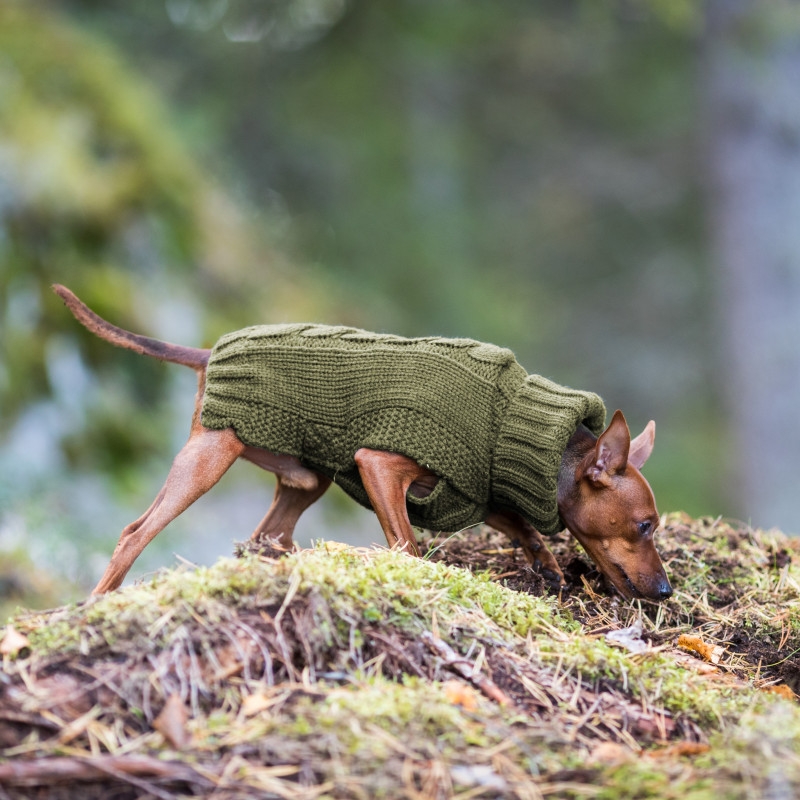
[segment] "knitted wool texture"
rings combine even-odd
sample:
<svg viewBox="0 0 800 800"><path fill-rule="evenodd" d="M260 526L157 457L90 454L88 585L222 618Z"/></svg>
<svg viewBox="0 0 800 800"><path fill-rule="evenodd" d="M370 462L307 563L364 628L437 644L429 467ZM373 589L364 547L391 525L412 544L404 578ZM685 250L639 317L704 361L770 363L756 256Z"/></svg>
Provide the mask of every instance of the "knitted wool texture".
<svg viewBox="0 0 800 800"><path fill-rule="evenodd" d="M295 324L256 326L222 336L209 359L201 422L211 429L233 428L242 442L274 452L296 456L304 465L328 476L360 504L371 507L353 456L360 447L402 453L441 477L432 493L425 498L406 497L411 524L435 530L455 531L483 521L491 509L514 509L544 534L563 529L557 510L557 475L566 443L581 422L597 435L603 428L606 410L598 395L562 387L540 376L526 374L510 350L468 339L421 338L409 339L342 327Z"/></svg>

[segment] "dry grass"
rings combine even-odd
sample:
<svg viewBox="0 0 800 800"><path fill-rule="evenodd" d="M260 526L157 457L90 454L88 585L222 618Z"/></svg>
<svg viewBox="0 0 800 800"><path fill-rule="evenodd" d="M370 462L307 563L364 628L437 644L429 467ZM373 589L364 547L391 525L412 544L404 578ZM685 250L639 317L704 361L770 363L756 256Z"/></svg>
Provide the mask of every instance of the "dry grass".
<svg viewBox="0 0 800 800"><path fill-rule="evenodd" d="M169 571L151 582L73 607L17 616L4 643L0 691L0 798L255 797L291 798L448 798L497 797L700 798L792 797L800 792L800 713L794 700L800 641L797 547L784 537L726 523L675 516L668 518L659 544L677 592L668 604L627 603L608 595L576 546L561 536L553 547L572 585L563 598L548 596L515 549L487 529L453 538L426 562L382 550L362 551L331 544L280 559L249 557L223 560L211 569ZM676 646L681 634L703 644L690 650Z"/></svg>

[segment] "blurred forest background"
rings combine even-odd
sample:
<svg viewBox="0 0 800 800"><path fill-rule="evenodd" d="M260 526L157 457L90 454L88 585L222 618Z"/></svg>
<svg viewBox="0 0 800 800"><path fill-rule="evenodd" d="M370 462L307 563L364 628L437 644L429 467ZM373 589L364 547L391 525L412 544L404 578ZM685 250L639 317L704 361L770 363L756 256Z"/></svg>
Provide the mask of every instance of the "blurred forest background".
<svg viewBox="0 0 800 800"><path fill-rule="evenodd" d="M602 394L610 410L623 408L635 435L651 417L659 424L656 450L646 469L661 509L728 516L797 533L795 475L800 378L800 12L796 3L737 0L500 0L457 3L447 0L61 0L0 1L0 594L46 604L85 592L101 574L122 527L147 508L186 436L195 387L193 373L120 351L86 334L48 289L63 282L106 318L133 330L184 344L208 346L224 331L255 323L300 320L342 323L403 334L467 336L511 347L529 371ZM272 480L245 464L155 540L134 573L183 558L207 563L250 534L270 501ZM334 491L299 530L301 543L331 533L361 543L383 540L376 521Z"/></svg>

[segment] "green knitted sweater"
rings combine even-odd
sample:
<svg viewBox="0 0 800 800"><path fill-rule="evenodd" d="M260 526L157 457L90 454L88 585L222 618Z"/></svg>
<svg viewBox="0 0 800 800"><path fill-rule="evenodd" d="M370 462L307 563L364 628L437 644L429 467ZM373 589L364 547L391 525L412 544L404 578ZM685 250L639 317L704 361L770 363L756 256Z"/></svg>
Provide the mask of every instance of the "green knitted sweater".
<svg viewBox="0 0 800 800"><path fill-rule="evenodd" d="M517 510L543 534L562 529L557 507L557 475L566 443L581 422L596 434L604 428L605 408L599 396L562 387L540 376L526 374L510 350L466 339L423 338L409 339L348 328L305 324L254 326L222 336L209 360L201 423L212 429L233 428L243 443L298 457L303 464L328 476L363 506L371 507L353 457L360 447L403 453L441 477L433 492L426 498L406 497L411 524L435 530L456 531L484 520L491 509Z"/></svg>

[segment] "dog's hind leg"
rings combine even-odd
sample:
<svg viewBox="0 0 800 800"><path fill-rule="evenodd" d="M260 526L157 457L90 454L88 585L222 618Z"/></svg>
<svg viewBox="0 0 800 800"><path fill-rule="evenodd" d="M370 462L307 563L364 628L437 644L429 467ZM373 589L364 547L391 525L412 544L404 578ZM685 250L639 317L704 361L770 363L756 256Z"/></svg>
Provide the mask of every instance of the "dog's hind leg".
<svg viewBox="0 0 800 800"><path fill-rule="evenodd" d="M322 474L304 467L296 457L282 454L275 454L259 448L247 447L243 454L243 458L276 475L277 483L274 498L269 510L252 534L251 541L257 542L272 543L282 550L291 550L293 546L293 532L299 517L309 506L319 499L331 484L331 480Z"/></svg>
<svg viewBox="0 0 800 800"><path fill-rule="evenodd" d="M298 520L302 513L326 491L331 482L327 477L320 476L317 488L312 490L296 487L286 484L279 475L271 508L250 537L254 541L273 543L283 550L291 550L293 546L293 532Z"/></svg>
<svg viewBox="0 0 800 800"><path fill-rule="evenodd" d="M212 430L194 423L189 441L175 458L167 479L153 504L142 516L124 529L103 577L95 588L93 594L102 594L118 587L136 559L147 545L164 527L213 486L243 452L245 447L236 436L232 429Z"/></svg>
<svg viewBox="0 0 800 800"><path fill-rule="evenodd" d="M512 540L518 540L529 563L557 590L562 588L565 584L563 573L539 531L517 513L506 511L496 511L489 514L486 520L486 524L505 534Z"/></svg>

